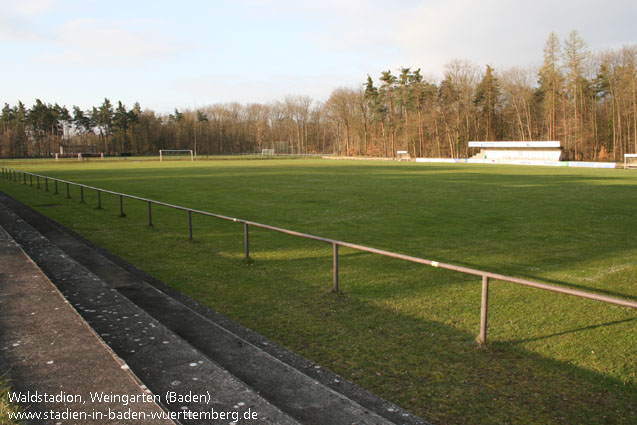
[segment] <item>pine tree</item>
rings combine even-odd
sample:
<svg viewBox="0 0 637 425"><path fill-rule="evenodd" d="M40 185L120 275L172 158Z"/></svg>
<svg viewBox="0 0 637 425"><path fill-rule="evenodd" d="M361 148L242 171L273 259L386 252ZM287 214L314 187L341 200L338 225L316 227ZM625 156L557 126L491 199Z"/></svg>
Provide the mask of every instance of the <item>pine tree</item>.
<svg viewBox="0 0 637 425"><path fill-rule="evenodd" d="M387 71L383 71L380 79L383 83L381 86L379 93L387 106L387 113L389 121L391 148L391 155L396 156L395 139L394 110L394 96L395 86L397 79L394 75L392 75L390 70Z"/></svg>
<svg viewBox="0 0 637 425"><path fill-rule="evenodd" d="M549 140L557 140L557 110L558 98L561 94L562 82L563 79L560 71L559 60L561 49L559 38L555 32L551 32L544 48L544 61L539 73L539 81L538 94L543 100L547 118L547 135Z"/></svg>
<svg viewBox="0 0 637 425"><path fill-rule="evenodd" d="M500 89L497 77L495 76L492 68L488 65L486 65L486 71L481 81L477 87L474 102L479 109L479 113L486 116L486 135L485 140L488 141L494 140L493 122L496 112L496 108L499 102Z"/></svg>
<svg viewBox="0 0 637 425"><path fill-rule="evenodd" d="M575 150L575 158L578 158L583 135L582 128L582 121L584 114L583 110L584 104L584 88L588 86L588 82L583 78L583 72L584 62L588 55L587 47L585 42L580 36L578 32L573 30L564 44L563 56L565 66L567 70L566 79L566 94L570 101L572 114L571 123L569 127L569 138Z"/></svg>

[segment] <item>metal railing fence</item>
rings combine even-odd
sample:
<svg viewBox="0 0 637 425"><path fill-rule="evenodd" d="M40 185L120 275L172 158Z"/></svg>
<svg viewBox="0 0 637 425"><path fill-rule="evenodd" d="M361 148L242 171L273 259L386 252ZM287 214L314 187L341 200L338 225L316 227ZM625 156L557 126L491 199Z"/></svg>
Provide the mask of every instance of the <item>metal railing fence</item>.
<svg viewBox="0 0 637 425"><path fill-rule="evenodd" d="M58 182L66 186L66 198L70 198L70 186L76 186L80 188L80 202L84 204L84 189L97 191L98 209L102 208L101 197L102 193L114 195L119 197L120 217L125 217L124 208L124 198L136 200L147 203L148 207L148 225L152 227L152 205L162 206L187 212L189 238L193 239L192 220L192 214L212 217L224 220L244 224L244 256L247 260L250 256L249 241L249 227L251 226L330 244L333 250L332 260L333 264L333 290L337 293L339 289L338 256L339 247L344 247L416 263L482 277L481 314L480 327L478 342L483 345L486 341L487 330L488 295L490 280L498 280L549 291L603 302L625 307L637 309L637 302L619 298L537 282L490 272L421 258L347 242L313 235L247 220L227 216L158 201L90 186L51 177L3 167L1 177L26 185L28 175L31 187L35 176L37 188L41 188L40 179L44 179L46 192L49 192L49 181L54 181L54 194L58 194Z"/></svg>

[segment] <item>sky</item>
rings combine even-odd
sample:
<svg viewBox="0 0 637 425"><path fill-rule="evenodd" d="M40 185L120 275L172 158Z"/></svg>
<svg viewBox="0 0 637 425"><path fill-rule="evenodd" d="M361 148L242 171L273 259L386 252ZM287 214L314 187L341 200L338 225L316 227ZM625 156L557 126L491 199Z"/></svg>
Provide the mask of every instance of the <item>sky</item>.
<svg viewBox="0 0 637 425"><path fill-rule="evenodd" d="M266 103L294 95L310 96L317 101L324 101L338 87L361 87L369 74L376 82L382 70L392 70L396 75L401 67L418 68L435 81L442 79L445 64L455 59L467 60L482 67L488 63L497 71L513 66L536 66L541 63L543 46L552 30L563 40L576 29L594 53L637 43L637 7L633 0L419 0L204 0L133 0L0 0L0 103L16 104L20 100L30 107L37 97L44 102L89 109L102 103L105 97L115 104L120 100L131 108L136 101L143 107L163 113L226 102Z"/></svg>

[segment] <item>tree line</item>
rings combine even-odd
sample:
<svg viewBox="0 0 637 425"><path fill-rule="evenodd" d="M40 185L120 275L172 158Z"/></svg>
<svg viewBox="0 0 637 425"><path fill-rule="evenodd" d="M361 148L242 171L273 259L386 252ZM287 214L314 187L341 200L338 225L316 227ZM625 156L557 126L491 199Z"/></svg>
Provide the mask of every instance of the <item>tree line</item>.
<svg viewBox="0 0 637 425"><path fill-rule="evenodd" d="M470 157L468 141L531 140L558 140L562 142L565 158L575 160L621 160L623 153L637 153L637 44L593 54L578 33L574 31L563 41L554 33L550 34L545 45L542 64L539 68L519 67L497 70L488 65L481 67L466 61L453 60L445 66L443 78L439 81L422 75L419 69L405 68L383 71L376 81L370 76L357 88L336 88L325 102L318 102L308 96L286 96L284 100L265 104L220 104L166 114L159 114L135 104L130 110L120 101L116 106L107 99L100 105L85 111L76 106L69 110L56 104L47 104L38 99L30 109L21 102L14 106L5 104L0 117L0 154L4 157L51 156L64 146L67 152L103 152L107 154L156 154L159 149L195 149L198 154L226 154L259 152L265 148L289 154L326 153L344 155L393 157L397 150L407 150L413 157Z"/></svg>

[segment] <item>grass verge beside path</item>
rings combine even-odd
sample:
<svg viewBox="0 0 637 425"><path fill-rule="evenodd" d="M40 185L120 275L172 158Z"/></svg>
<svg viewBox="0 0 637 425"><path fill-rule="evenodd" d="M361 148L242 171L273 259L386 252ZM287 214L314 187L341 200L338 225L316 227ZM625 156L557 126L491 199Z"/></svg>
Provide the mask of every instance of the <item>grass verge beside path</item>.
<svg viewBox="0 0 637 425"><path fill-rule="evenodd" d="M15 405L10 402L9 399L10 386L9 386L7 378L4 376L0 375L0 425L18 425L21 423L13 419L9 419L9 413L15 413L19 412L19 408Z"/></svg>
<svg viewBox="0 0 637 425"><path fill-rule="evenodd" d="M499 282L491 285L487 350L478 349L474 340L479 328L480 278L344 249L340 250L341 294L331 293L331 246L253 228L250 235L252 261L243 261L243 226L193 215L194 242L188 241L187 213L153 207L153 227L147 227L147 205L125 200L126 218L119 218L119 199L103 197L104 210L96 210L96 194L85 193L86 205L78 205L79 193L57 195L3 180L0 188L185 293L257 331L435 423L491 424L510 423L548 423L633 424L637 416L637 311ZM306 160L224 161L163 163L152 162L68 163L36 162L19 168L107 189L444 262L637 300L637 175L630 170L585 170L503 166L433 166L420 164Z"/></svg>

